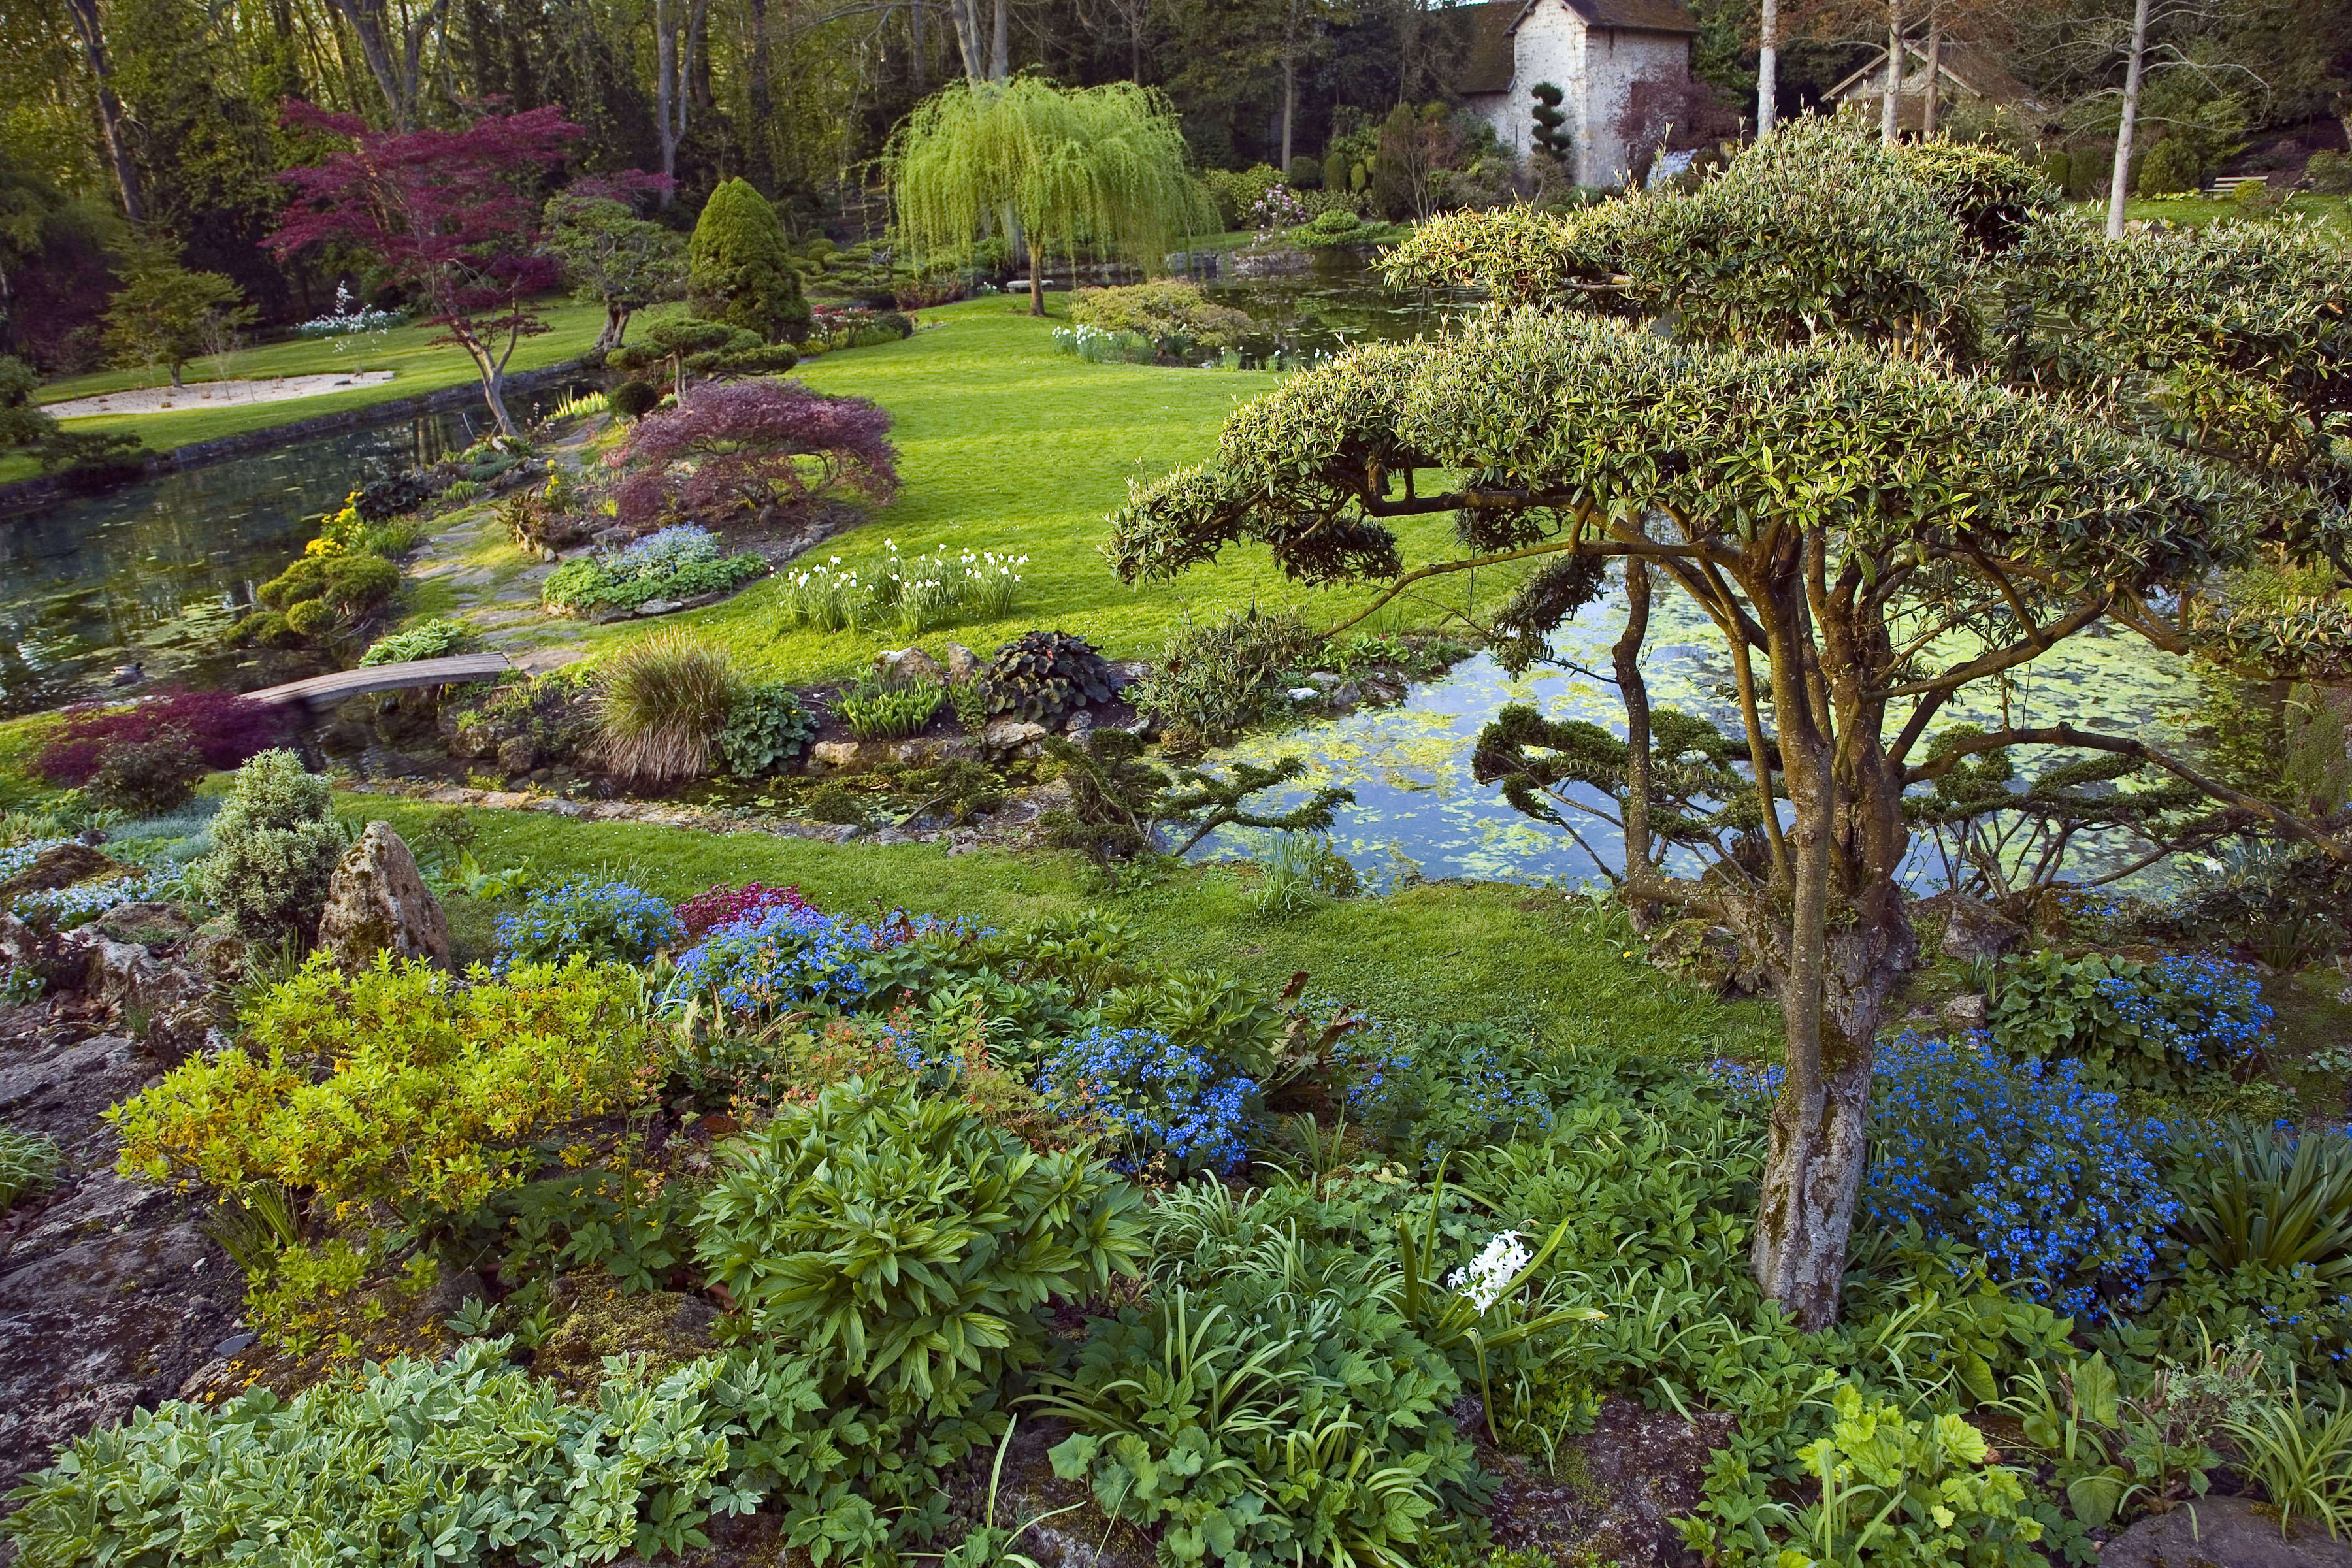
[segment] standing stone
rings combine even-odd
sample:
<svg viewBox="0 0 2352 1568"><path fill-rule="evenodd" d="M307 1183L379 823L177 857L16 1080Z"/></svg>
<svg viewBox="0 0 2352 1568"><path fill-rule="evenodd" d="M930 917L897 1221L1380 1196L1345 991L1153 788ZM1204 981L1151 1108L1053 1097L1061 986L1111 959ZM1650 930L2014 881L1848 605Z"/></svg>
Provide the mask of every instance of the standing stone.
<svg viewBox="0 0 2352 1568"><path fill-rule="evenodd" d="M874 674L880 679L904 683L923 679L938 682L946 679L946 673L936 660L919 647L884 650L877 654L873 662Z"/></svg>
<svg viewBox="0 0 2352 1568"><path fill-rule="evenodd" d="M957 642L950 641L945 645L946 674L951 681L961 683L975 678L981 672L981 664L977 655L970 648Z"/></svg>
<svg viewBox="0 0 2352 1568"><path fill-rule="evenodd" d="M346 852L332 877L319 931L320 943L347 973L371 966L379 952L387 951L403 960L425 959L446 969L450 963L448 929L442 910L423 881L410 850L387 822L370 822L359 841Z"/></svg>

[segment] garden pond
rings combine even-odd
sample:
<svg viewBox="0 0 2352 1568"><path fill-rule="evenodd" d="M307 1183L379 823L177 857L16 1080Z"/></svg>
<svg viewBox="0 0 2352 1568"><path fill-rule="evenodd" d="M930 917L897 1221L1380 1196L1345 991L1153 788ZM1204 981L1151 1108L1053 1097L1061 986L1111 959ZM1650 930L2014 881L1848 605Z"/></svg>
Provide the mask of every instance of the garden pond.
<svg viewBox="0 0 2352 1568"><path fill-rule="evenodd" d="M115 666L142 660L148 674L199 685L221 682L243 655L220 647L220 631L252 605L255 585L278 574L316 531L310 521L339 505L355 484L403 468L430 463L466 447L493 428L484 409L466 406L296 441L271 449L160 476L0 521L0 713L19 713L56 705ZM550 385L535 400L551 406L567 389Z"/></svg>

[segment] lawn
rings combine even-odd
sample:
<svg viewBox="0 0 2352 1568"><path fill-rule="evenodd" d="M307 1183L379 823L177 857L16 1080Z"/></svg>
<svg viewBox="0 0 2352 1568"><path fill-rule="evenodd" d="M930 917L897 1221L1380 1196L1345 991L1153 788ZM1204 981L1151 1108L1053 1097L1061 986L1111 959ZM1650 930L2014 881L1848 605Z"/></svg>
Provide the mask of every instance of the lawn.
<svg viewBox="0 0 2352 1568"><path fill-rule="evenodd" d="M1318 592L1284 580L1259 552L1244 551L1180 583L1126 586L1114 580L1101 554L1110 512L1125 502L1128 483L1206 458L1234 406L1274 390L1274 374L1086 363L1056 351L1046 321L1000 296L927 312L925 328L910 340L825 355L797 373L820 392L871 397L892 414L903 486L897 500L865 523L811 552L857 565L940 547L1029 556L1015 613L1002 621L958 624L919 639L935 650L950 637L983 653L1031 627L1055 627L1088 637L1113 658L1154 658L1188 615L1210 619L1244 606L1297 607L1318 627L1340 620L1368 601L1368 591ZM778 613L785 585L772 577L713 609L674 618L725 642L749 668L803 684L838 676L908 639L888 632L782 631ZM562 636L596 647L644 631L626 623ZM1426 544L1448 527L1440 518L1405 521L1407 542ZM1476 584L1489 597L1499 577Z"/></svg>
<svg viewBox="0 0 2352 1568"><path fill-rule="evenodd" d="M1612 1045L1676 1060L1778 1058L1778 1014L1760 1005L1723 1005L1700 990L1667 980L1561 892L1501 884L1433 884L1337 902L1290 918L1262 917L1245 903L1245 872L1223 867L1184 867L1153 887L1111 895L1088 891L1080 865L1066 855L983 850L950 858L933 846L834 845L750 833L722 835L631 823L583 823L542 813L469 811L478 859L494 868L529 860L544 873L625 878L667 899L680 900L716 883L796 884L820 908L967 914L999 927L1051 915L1098 910L1133 928L1140 959L1151 967L1213 966L1236 971L1271 993L1304 970L1309 995L1339 999L1378 1016L1400 1019L1530 1023L1551 1043ZM451 808L343 795L338 808L353 825L381 817L415 843L427 823ZM456 895L447 903L455 941L486 958L497 908Z"/></svg>
<svg viewBox="0 0 2352 1568"><path fill-rule="evenodd" d="M378 385L292 400L134 416L104 416L64 421L75 432L131 433L160 451L429 393L478 379L471 360L458 348L433 342L440 329L419 324L358 338L298 340L250 348L234 355L227 370L233 380L391 369L394 379ZM548 302L542 310L551 331L522 341L509 365L513 372L539 369L576 358L590 349L604 325L604 307L564 300ZM45 384L37 395L43 404L165 383L162 371L143 367L100 372ZM18 455L0 458L0 482L37 473L33 458ZM215 378L207 363L195 361L183 372L191 384ZM684 307L672 305L646 312L640 321Z"/></svg>
<svg viewBox="0 0 2352 1568"><path fill-rule="evenodd" d="M2126 204L2128 220L2163 220L2180 226L2200 227L2223 218L2244 219L2246 210L2233 201L2210 199L2200 195L2134 199ZM2322 230L2340 239L2352 240L2352 197L2298 195L2289 199L2286 213L2313 221ZM2082 205L2104 216L2105 201Z"/></svg>

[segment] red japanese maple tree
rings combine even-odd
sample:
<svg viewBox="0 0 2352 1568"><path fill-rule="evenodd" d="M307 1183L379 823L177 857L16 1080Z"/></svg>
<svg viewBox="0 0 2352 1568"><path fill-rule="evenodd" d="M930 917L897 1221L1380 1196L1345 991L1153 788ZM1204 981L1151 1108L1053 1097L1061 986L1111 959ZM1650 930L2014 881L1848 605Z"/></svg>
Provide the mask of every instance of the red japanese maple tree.
<svg viewBox="0 0 2352 1568"><path fill-rule="evenodd" d="M562 165L570 144L583 133L555 105L512 114L485 113L466 130L379 132L357 118L289 100L282 110L286 124L348 139L352 146L314 166L289 170L279 175L296 193L269 244L281 260L311 247L347 246L374 257L388 279L405 289L447 342L464 349L477 364L486 400L502 432L520 434L502 400L506 368L520 339L548 331L531 300L558 285L560 264L543 250L541 203L549 176Z"/></svg>

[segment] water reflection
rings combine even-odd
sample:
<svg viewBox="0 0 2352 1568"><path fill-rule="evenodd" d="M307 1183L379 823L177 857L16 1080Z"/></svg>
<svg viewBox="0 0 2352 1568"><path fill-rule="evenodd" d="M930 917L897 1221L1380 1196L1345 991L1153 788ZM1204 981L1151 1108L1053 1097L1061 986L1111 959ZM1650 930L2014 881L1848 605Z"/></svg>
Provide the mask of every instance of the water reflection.
<svg viewBox="0 0 2352 1568"><path fill-rule="evenodd" d="M319 437L0 520L0 712L24 712L79 697L116 665L140 659L152 675L205 684L226 680L240 657L219 647L219 631L251 605L254 586L279 572L310 535L310 519L340 503L353 486L403 468L436 461L494 429L486 410L465 408Z"/></svg>

